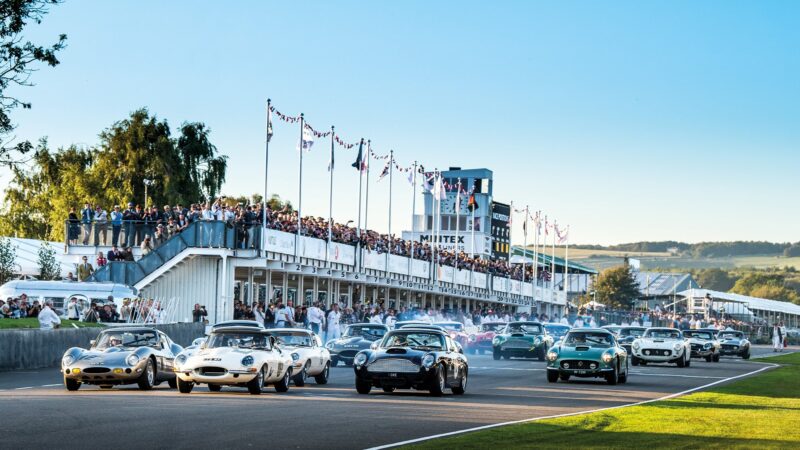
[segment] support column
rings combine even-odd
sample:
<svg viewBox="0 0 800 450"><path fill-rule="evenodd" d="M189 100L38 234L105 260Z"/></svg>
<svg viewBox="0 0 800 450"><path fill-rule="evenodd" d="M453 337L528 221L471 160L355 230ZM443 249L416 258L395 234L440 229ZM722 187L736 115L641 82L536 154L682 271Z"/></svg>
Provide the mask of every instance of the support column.
<svg viewBox="0 0 800 450"><path fill-rule="evenodd" d="M284 272L282 274L282 293L281 293L284 304L288 299L288 273Z"/></svg>
<svg viewBox="0 0 800 450"><path fill-rule="evenodd" d="M266 308L272 300L272 280L271 278L272 274L271 270L266 270L265 273L265 300L264 298L265 308Z"/></svg>
<svg viewBox="0 0 800 450"><path fill-rule="evenodd" d="M254 279L254 270L251 266L248 269L248 277L247 281L248 289L247 298L247 302L250 306L254 304L254 284L255 286Z"/></svg>

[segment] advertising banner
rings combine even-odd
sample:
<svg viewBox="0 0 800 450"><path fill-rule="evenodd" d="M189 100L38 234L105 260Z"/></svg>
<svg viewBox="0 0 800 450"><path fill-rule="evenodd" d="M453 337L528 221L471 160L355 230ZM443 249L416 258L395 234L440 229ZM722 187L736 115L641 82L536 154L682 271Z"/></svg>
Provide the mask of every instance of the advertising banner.
<svg viewBox="0 0 800 450"><path fill-rule="evenodd" d="M295 251L295 236L296 235L276 230L268 229L266 230L264 247L267 251L285 254L294 255Z"/></svg>
<svg viewBox="0 0 800 450"><path fill-rule="evenodd" d="M517 295L521 294L521 282L518 280L510 279L512 280L509 280L510 285L509 292L513 294L517 294Z"/></svg>
<svg viewBox="0 0 800 450"><path fill-rule="evenodd" d="M362 258L363 267L370 269L384 271L386 270L386 253L379 253L375 251L363 250L362 253Z"/></svg>
<svg viewBox="0 0 800 450"><path fill-rule="evenodd" d="M492 276L492 287L493 291L502 292L508 292L508 279L496 276Z"/></svg>
<svg viewBox="0 0 800 450"><path fill-rule="evenodd" d="M430 276L429 271L429 264L428 262L415 259L412 262L412 276L417 277L423 278L427 278Z"/></svg>
<svg viewBox="0 0 800 450"><path fill-rule="evenodd" d="M349 265L355 265L355 247L350 245L331 242L329 248L329 257L331 262Z"/></svg>
<svg viewBox="0 0 800 450"><path fill-rule="evenodd" d="M462 285L469 286L470 284L470 271L468 270L462 270L458 269L456 273L456 283Z"/></svg>
<svg viewBox="0 0 800 450"><path fill-rule="evenodd" d="M450 266L438 266L438 280L441 281L450 283L453 282L454 268Z"/></svg>
<svg viewBox="0 0 800 450"><path fill-rule="evenodd" d="M473 272L472 286L476 288L485 289L487 288L487 276L485 273Z"/></svg>
<svg viewBox="0 0 800 450"><path fill-rule="evenodd" d="M522 287L522 295L529 297L533 296L533 285L530 283L524 283Z"/></svg>
<svg viewBox="0 0 800 450"><path fill-rule="evenodd" d="M301 255L306 258L321 260L325 260L326 254L325 254L327 242L323 240L304 236L301 236L300 239L302 252Z"/></svg>
<svg viewBox="0 0 800 450"><path fill-rule="evenodd" d="M388 259L389 267L388 271L394 273L408 275L409 265L409 258L404 257L397 255L390 254Z"/></svg>

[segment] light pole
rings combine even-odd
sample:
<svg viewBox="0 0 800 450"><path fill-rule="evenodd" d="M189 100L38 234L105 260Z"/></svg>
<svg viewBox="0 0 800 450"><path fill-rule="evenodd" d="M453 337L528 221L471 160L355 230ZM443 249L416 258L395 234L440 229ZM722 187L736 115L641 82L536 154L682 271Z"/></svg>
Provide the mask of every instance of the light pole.
<svg viewBox="0 0 800 450"><path fill-rule="evenodd" d="M147 208L148 188L148 187L152 185L156 182L155 181L151 179L144 179L143 181L145 188L145 194L144 199L143 208Z"/></svg>

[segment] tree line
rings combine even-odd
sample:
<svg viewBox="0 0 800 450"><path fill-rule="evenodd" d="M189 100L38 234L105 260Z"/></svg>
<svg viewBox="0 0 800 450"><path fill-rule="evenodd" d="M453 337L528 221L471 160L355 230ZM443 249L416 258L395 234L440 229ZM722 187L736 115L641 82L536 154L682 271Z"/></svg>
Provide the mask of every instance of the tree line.
<svg viewBox="0 0 800 450"><path fill-rule="evenodd" d="M593 245L574 245L573 248L581 249L618 251L635 253L652 252L676 252L684 256L696 258L712 258L765 255L782 255L787 257L800 256L800 242L794 243L776 243L764 241L703 242L692 244L675 241L642 241L644 242L627 243L607 246Z"/></svg>

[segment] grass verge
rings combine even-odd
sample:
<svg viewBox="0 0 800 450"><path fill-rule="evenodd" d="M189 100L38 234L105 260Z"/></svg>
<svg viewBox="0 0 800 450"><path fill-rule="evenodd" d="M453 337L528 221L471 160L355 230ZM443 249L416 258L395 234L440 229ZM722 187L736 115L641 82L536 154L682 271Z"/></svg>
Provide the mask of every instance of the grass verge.
<svg viewBox="0 0 800 450"><path fill-rule="evenodd" d="M599 412L513 425L428 441L406 448L425 449L457 448L462 449L495 448L509 449L524 448L642 448L659 446L672 448L800 448L800 370L800 352L763 360L783 366L747 378L705 391L653 403Z"/></svg>
<svg viewBox="0 0 800 450"><path fill-rule="evenodd" d="M38 329L40 326L37 318L24 318L20 319L0 319L0 329L32 329L30 328ZM62 328L73 328L73 324L79 328L92 327L102 327L103 325L98 323L84 322L69 320L62 320L61 325Z"/></svg>

